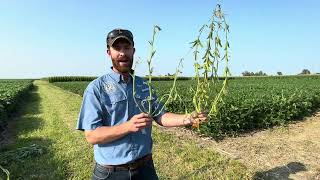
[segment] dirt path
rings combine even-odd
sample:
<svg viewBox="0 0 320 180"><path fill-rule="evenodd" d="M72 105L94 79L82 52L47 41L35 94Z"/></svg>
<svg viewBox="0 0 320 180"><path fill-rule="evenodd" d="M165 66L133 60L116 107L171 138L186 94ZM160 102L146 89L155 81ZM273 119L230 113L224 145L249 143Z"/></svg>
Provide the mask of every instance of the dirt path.
<svg viewBox="0 0 320 180"><path fill-rule="evenodd" d="M184 129L178 128L173 128L168 130L162 129L165 131L176 134L178 136L187 136L205 147L209 146L222 154L232 158L237 159L243 163L256 174L254 178L259 179L320 179L320 111L315 115L295 124L291 124L287 127L280 127L273 129L258 132L251 134L243 135L242 137L230 138L226 138L219 142L217 142L209 138L202 138L194 135L194 133Z"/></svg>
<svg viewBox="0 0 320 180"><path fill-rule="evenodd" d="M269 176L285 178L304 179L314 179L316 175L320 173L320 111L312 117L308 118L304 121L289 125L289 127L278 128L271 130L262 131L249 136L234 138L228 138L219 143L218 146L222 149L238 157L250 168L261 172L265 176Z"/></svg>

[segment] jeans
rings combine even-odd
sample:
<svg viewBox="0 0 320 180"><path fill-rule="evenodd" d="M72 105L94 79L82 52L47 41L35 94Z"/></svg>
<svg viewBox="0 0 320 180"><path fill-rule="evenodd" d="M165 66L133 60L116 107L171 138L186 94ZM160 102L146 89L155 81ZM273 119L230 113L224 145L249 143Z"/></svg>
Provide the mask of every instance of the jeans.
<svg viewBox="0 0 320 180"><path fill-rule="evenodd" d="M96 163L94 169L92 177L92 180L141 180L158 180L158 177L155 170L154 165L152 160L148 161L146 164L136 169L130 170L117 170L115 171L111 169L108 169Z"/></svg>

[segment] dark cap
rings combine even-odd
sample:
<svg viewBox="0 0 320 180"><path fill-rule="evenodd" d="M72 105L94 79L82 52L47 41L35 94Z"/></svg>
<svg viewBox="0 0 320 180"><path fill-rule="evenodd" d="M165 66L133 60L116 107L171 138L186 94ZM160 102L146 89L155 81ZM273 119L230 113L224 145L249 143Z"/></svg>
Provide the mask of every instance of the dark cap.
<svg viewBox="0 0 320 180"><path fill-rule="evenodd" d="M115 41L122 38L127 40L132 46L134 46L133 35L129 30L121 29L115 29L113 30L108 33L106 41L108 46L109 47L113 45Z"/></svg>

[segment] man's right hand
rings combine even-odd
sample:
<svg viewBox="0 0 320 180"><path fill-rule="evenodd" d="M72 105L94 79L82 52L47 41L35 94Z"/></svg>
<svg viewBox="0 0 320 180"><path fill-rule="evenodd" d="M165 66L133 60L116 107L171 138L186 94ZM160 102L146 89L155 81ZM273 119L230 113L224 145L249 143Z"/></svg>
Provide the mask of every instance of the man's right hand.
<svg viewBox="0 0 320 180"><path fill-rule="evenodd" d="M152 122L152 120L148 114L144 113L139 113L141 114L134 115L130 120L126 122L126 125L128 132L136 132L147 127L148 126L150 126Z"/></svg>

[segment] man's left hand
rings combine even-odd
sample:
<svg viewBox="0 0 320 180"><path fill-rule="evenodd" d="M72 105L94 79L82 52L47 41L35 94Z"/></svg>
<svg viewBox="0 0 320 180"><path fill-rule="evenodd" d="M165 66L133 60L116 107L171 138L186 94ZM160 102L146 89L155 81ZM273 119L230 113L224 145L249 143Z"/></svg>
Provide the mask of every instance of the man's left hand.
<svg viewBox="0 0 320 180"><path fill-rule="evenodd" d="M207 114L206 112L202 112L198 113L195 111L193 111L190 115L190 125L191 125L196 128L199 128L200 123L206 122L207 120Z"/></svg>

